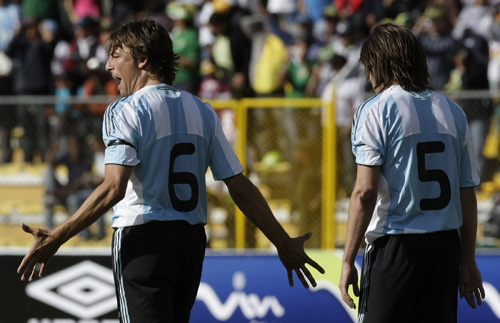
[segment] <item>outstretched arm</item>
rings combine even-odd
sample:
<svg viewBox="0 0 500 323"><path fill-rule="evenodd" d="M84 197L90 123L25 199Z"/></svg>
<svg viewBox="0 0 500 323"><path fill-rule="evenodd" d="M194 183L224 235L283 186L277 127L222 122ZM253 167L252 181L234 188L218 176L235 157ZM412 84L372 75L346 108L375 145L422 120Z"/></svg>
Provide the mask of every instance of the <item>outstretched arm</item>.
<svg viewBox="0 0 500 323"><path fill-rule="evenodd" d="M33 235L34 241L30 249L22 261L17 271L21 275L21 280L29 279L31 282L35 277L39 269L38 277L42 276L49 260L57 251L61 245L97 220L101 216L119 201L123 198L128 180L133 168L119 165L106 165L105 178L102 184L97 187L77 211L61 225L52 230L36 228L32 228L25 224L21 227L24 231ZM35 268L36 264L41 264L40 268Z"/></svg>
<svg viewBox="0 0 500 323"><path fill-rule="evenodd" d="M304 265L309 264L321 273L325 270L305 253L303 243L311 237L311 232L297 238L291 238L275 218L267 202L258 189L245 175L239 174L224 181L228 188L231 196L236 204L240 209L265 235L277 248L280 259L287 270L290 287L293 286L293 272L294 270L305 288L309 288L308 280L313 287L317 285L309 269ZM304 274L308 278L305 280Z"/></svg>

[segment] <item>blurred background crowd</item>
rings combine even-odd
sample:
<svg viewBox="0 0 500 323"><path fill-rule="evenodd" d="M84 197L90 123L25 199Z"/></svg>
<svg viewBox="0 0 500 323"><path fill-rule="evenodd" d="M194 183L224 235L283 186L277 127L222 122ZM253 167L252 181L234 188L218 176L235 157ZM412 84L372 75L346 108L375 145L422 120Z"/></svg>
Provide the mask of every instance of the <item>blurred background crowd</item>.
<svg viewBox="0 0 500 323"><path fill-rule="evenodd" d="M412 29L420 40L427 55L432 87L437 90L490 90L494 100L500 89L500 0L199 0L147 0L143 1L121 0L0 0L0 95L54 95L58 97L101 95L117 96L116 84L105 70L107 57L106 38L112 28L120 22L150 16L161 22L171 33L175 49L180 55L181 67L174 85L206 99L222 99L248 97L320 97L330 101L336 91L338 126L349 132L353 110L364 98L362 94L370 89L358 60L360 47L372 27L379 22L392 21ZM50 111L36 112L28 107L5 111L2 128L2 162L11 160L8 136L11 127L20 122L47 128L42 122L52 115L76 118L81 111L63 101ZM476 138L485 138L494 102L483 99L462 101ZM25 147L25 161L33 161L33 151L48 146L41 142L42 147ZM56 136L65 125L54 121L49 135ZM102 114L104 106L90 106L91 113ZM37 136L26 128L26 137ZM29 145L38 145L36 140Z"/></svg>
<svg viewBox="0 0 500 323"><path fill-rule="evenodd" d="M344 164L343 175L339 179L349 192L354 180L355 166L350 147L350 129L354 111L371 90L364 71L359 62L359 53L364 39L375 24L390 21L410 28L421 42L427 56L432 88L439 91L475 91L480 94L454 97L462 106L469 120L476 156L483 180L490 179L497 168L485 167L489 157L499 157L500 143L485 157L485 143L492 126L497 126L494 118L500 93L500 0L158 0L0 0L0 96L53 96L58 101L52 105L22 104L14 105L0 104L0 137L1 163L10 163L13 157L12 137L18 129L25 162L31 163L37 158L53 168L64 161L70 169L70 177L81 178L92 166L92 160L84 160L83 155L102 157L102 146L94 139L100 137L101 118L107 104L97 103L76 104L69 98L101 95L114 98L118 95L117 84L104 69L107 59L106 38L116 24L149 16L154 17L170 31L175 51L180 54L180 67L174 85L206 99L236 99L250 97L320 98L326 103L335 101L339 163ZM320 132L313 121L319 117L308 112L287 113L290 109L274 114L274 126L280 128L285 142L295 142L307 152L308 140L316 139ZM58 192L64 196L74 192L48 179L49 187L44 205L49 209ZM248 141L259 150L253 158L260 161L271 148L257 136ZM88 155L71 149L71 141L86 139ZM264 117L267 123L272 116L256 112L248 117L258 126ZM303 130L297 130L297 118L305 125ZM81 179L74 187L76 193L82 186ZM61 152L56 152L62 146L67 147Z"/></svg>

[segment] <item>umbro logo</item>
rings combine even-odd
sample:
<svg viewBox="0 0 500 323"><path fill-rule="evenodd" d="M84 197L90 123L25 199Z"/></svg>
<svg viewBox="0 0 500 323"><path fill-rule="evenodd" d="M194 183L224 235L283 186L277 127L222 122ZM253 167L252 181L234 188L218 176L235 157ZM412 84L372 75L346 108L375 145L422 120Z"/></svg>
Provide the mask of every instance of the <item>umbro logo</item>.
<svg viewBox="0 0 500 323"><path fill-rule="evenodd" d="M42 302L58 309L81 319L93 319L109 312L117 308L114 285L113 274L110 269L87 260L65 269L27 285L26 290L27 295Z"/></svg>

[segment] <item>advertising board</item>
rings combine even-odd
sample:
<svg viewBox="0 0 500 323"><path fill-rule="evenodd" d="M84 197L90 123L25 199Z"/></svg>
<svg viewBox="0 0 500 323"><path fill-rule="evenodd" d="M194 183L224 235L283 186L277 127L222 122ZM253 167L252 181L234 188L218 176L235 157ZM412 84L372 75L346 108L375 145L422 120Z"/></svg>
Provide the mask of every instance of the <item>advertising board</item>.
<svg viewBox="0 0 500 323"><path fill-rule="evenodd" d="M230 253L208 253L204 265L202 280L192 313L191 322L250 322L255 323L356 322L356 311L347 308L341 300L337 285L340 277L341 251L308 250L310 256L327 270L324 275L312 271L318 284L316 288L305 289L295 275L294 279L295 287L289 287L285 270L276 254L261 255L249 252L240 254ZM0 254L1 264L0 269L2 279L0 323L118 323L110 256L105 252L75 252L63 250L51 260L46 276L31 282L20 282L16 270L23 256L21 252ZM497 271L500 266L500 254L478 254L477 261L482 272L487 298L483 305L474 310L469 308L464 299L459 301L459 322L500 322L500 276ZM357 264L361 266L361 256Z"/></svg>

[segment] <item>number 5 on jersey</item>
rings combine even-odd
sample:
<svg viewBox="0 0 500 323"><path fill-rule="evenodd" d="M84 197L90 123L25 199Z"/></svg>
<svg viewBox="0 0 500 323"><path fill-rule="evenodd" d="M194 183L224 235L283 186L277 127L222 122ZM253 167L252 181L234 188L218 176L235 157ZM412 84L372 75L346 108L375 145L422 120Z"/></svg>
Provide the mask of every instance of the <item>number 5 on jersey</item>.
<svg viewBox="0 0 500 323"><path fill-rule="evenodd" d="M426 169L426 154L441 153L445 151L445 146L443 142L439 141L433 141L431 142L422 142L417 144L417 159L419 180L423 182L431 182L433 181L438 182L441 192L439 196L440 197L423 199L420 202L420 206L421 210L439 210L444 208L449 204L451 197L451 187L449 179L447 175L443 170L437 169Z"/></svg>

